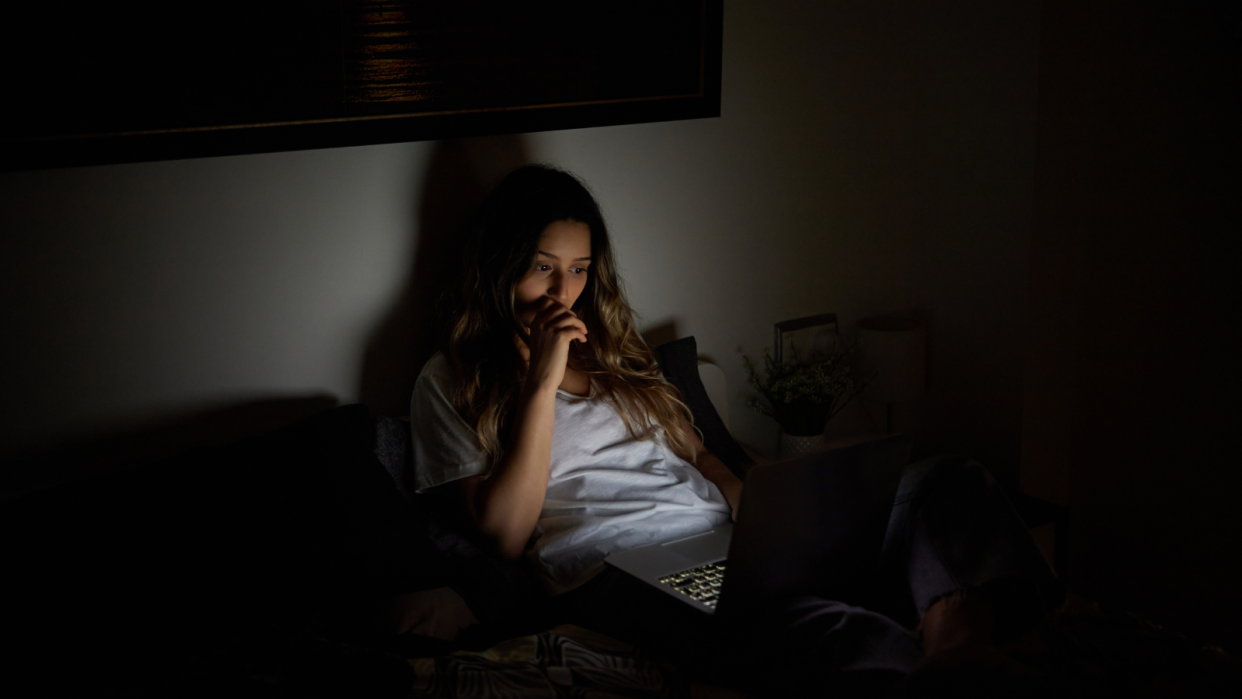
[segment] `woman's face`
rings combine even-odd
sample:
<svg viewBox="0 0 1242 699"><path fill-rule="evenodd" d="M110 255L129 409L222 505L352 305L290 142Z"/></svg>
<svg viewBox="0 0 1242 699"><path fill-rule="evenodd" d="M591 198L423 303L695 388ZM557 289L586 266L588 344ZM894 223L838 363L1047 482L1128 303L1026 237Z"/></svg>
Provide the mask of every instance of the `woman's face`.
<svg viewBox="0 0 1242 699"><path fill-rule="evenodd" d="M554 298L566 307L572 307L582 292L587 282L591 253L590 228L585 224L573 221L558 221L549 225L542 234L536 256L526 274L515 288L517 318L524 328L528 328L544 297Z"/></svg>

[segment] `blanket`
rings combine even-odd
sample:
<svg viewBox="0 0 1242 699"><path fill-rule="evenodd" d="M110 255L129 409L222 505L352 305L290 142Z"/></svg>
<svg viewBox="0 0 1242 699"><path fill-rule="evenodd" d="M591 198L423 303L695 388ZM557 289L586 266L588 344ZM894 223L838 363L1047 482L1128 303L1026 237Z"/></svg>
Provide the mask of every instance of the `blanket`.
<svg viewBox="0 0 1242 699"><path fill-rule="evenodd" d="M637 699L671 699L689 696L689 683L671 668L658 663L633 646L573 625L562 625L547 631L506 641L482 651L461 651L435 658L419 658L408 660L414 675L411 697L469 697L477 699L503 699L523 697L602 699L626 697Z"/></svg>

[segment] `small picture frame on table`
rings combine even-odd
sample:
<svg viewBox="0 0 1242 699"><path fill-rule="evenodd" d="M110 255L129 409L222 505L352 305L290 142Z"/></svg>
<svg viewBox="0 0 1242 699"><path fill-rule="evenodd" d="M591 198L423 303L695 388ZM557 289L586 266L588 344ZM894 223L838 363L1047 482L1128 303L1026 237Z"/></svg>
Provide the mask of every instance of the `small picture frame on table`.
<svg viewBox="0 0 1242 699"><path fill-rule="evenodd" d="M836 313L826 313L778 322L774 328L774 358L778 364L796 358L800 364L812 364L824 361L840 349L840 338Z"/></svg>

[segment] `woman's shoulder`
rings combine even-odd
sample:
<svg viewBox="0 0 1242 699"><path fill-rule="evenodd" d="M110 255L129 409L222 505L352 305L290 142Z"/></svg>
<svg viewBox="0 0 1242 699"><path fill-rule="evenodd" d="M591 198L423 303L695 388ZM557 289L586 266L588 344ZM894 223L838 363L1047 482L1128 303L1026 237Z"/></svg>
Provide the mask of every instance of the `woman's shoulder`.
<svg viewBox="0 0 1242 699"><path fill-rule="evenodd" d="M411 398L411 414L418 412L421 404L424 408L429 404L451 403L451 396L455 395L457 382L453 369L445 356L438 352L425 363L415 382Z"/></svg>
<svg viewBox="0 0 1242 699"><path fill-rule="evenodd" d="M445 354L442 352L437 351L425 364L422 370L423 373L431 372L440 373L447 373L451 374L451 367Z"/></svg>
<svg viewBox="0 0 1242 699"><path fill-rule="evenodd" d="M450 384L455 382L453 370L446 356L442 352L438 352L426 362L421 371L418 379L419 383L429 382L440 385Z"/></svg>

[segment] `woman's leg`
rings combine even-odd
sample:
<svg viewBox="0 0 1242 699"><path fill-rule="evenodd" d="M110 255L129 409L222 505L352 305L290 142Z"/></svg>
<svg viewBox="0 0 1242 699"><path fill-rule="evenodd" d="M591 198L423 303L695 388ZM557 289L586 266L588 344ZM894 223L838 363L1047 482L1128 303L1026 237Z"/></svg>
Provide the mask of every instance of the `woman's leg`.
<svg viewBox="0 0 1242 699"><path fill-rule="evenodd" d="M812 597L784 600L757 619L754 637L771 640L761 647L790 669L789 678L806 688L897 690L904 682L904 677L924 660L924 652L967 643L1006 642L1027 630L1062 601L1064 591L1004 493L981 465L962 457L943 456L908 465L896 496L885 540L875 594L864 608Z"/></svg>
<svg viewBox="0 0 1242 699"><path fill-rule="evenodd" d="M1031 629L1043 615L1060 605L1064 598L1063 588L1001 488L981 465L963 456L939 456L909 465L904 473L893 508L881 558L885 613L910 627L922 622L929 609L940 599L964 591L978 599L991 601L995 641L1002 644Z"/></svg>

